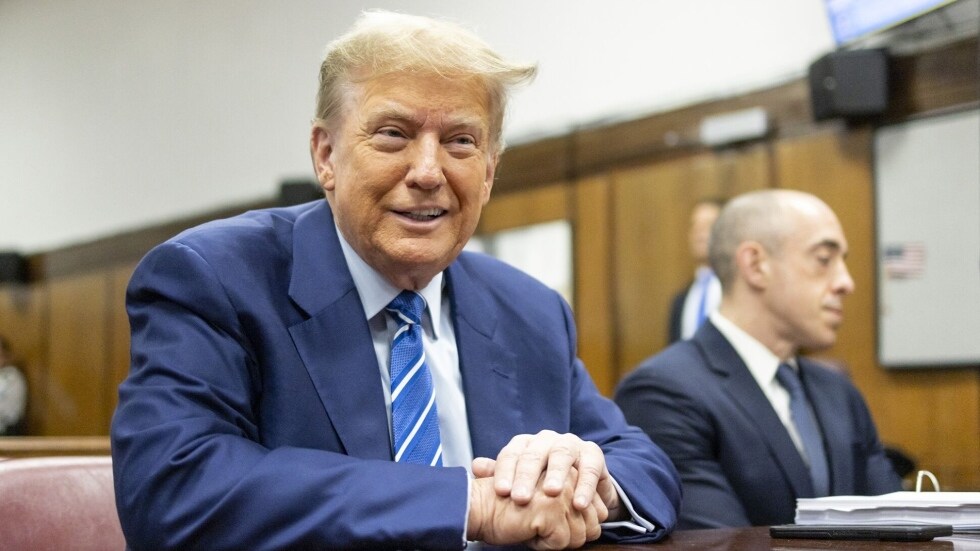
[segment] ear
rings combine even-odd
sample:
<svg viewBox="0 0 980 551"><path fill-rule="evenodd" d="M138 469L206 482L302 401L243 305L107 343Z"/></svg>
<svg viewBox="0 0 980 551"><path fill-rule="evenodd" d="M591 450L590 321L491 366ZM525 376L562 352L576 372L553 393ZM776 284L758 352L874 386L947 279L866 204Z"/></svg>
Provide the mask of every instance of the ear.
<svg viewBox="0 0 980 551"><path fill-rule="evenodd" d="M740 276L752 289L763 289L768 286L772 269L770 256L765 248L759 243L755 241L747 241L742 243L736 248L735 257L735 264Z"/></svg>
<svg viewBox="0 0 980 551"><path fill-rule="evenodd" d="M311 129L310 146L311 155L315 174L321 186L325 193L333 192L335 185L333 159L332 155L334 147L333 142L333 136L323 122L317 121Z"/></svg>
<svg viewBox="0 0 980 551"><path fill-rule="evenodd" d="M494 181L496 167L499 161L500 156L499 152L496 152L491 155L487 165L485 179L483 183L483 187L482 204L485 206L489 200Z"/></svg>

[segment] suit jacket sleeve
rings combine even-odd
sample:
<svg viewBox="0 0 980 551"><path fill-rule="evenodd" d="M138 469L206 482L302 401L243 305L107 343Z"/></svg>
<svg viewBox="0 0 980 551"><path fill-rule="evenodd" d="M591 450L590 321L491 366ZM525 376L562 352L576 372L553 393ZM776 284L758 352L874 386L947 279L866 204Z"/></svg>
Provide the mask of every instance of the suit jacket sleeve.
<svg viewBox="0 0 980 551"><path fill-rule="evenodd" d="M250 342L246 326L263 321L243 317L207 261L195 250L179 242L169 242L151 252L135 272L126 297L132 332L130 377L120 386L119 405L111 427L116 500L122 527L131 549L237 549L342 548L354 545L381 548L425 546L446 549L462 548L469 481L463 468L431 469L347 456L343 451L284 446L270 449L262 445L258 394L262 392L255 342Z"/></svg>
<svg viewBox="0 0 980 551"><path fill-rule="evenodd" d="M886 455L875 425L865 401L855 386L848 384L849 403L854 421L856 433L861 440L855 443L853 452L855 459L854 495L879 495L901 490L901 480L891 462Z"/></svg>
<svg viewBox="0 0 980 551"><path fill-rule="evenodd" d="M617 389L615 400L622 409L628 421L642 429L661 447L674 462L684 483L679 525L680 529L747 526L751 523L715 452L717 436L712 429L714 423L710 414L684 386L662 376L656 367L646 363L630 374Z"/></svg>
<svg viewBox="0 0 980 551"><path fill-rule="evenodd" d="M638 543L658 541L672 531L677 521L677 512L681 496L679 476L671 461L664 452L650 441L649 437L636 427L628 425L620 409L610 400L601 396L579 359L575 359L573 367L572 418L571 432L586 440L595 442L603 451L610 474L618 483L638 514L658 527L655 531L641 534L621 529L603 531L603 540L621 543ZM571 357L575 358L575 331L569 307L562 300L569 339Z"/></svg>

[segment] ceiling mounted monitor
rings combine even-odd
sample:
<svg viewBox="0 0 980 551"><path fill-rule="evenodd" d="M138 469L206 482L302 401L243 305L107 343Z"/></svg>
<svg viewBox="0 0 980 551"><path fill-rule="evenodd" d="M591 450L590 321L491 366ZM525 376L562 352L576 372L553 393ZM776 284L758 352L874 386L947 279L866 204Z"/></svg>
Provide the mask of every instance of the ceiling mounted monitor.
<svg viewBox="0 0 980 551"><path fill-rule="evenodd" d="M857 40L904 23L945 5L952 4L955 0L825 0L831 29L838 46L846 45Z"/></svg>

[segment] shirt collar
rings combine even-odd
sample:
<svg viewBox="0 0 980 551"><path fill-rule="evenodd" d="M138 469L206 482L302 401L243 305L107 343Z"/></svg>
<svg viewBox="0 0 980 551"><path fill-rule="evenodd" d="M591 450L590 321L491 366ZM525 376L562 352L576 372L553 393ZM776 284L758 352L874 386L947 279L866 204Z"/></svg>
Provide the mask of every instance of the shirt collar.
<svg viewBox="0 0 980 551"><path fill-rule="evenodd" d="M705 265L701 265L696 268L695 273L695 279L699 281L705 280L713 276L714 274L713 270L709 266Z"/></svg>
<svg viewBox="0 0 980 551"><path fill-rule="evenodd" d="M402 290L390 284L384 277L361 258L346 240L338 228L337 233L346 262L359 295L365 312L366 319L370 320L380 313ZM418 291L425 299L430 320L433 338L438 340L438 329L441 323L442 305L443 272L439 272L429 283L426 287Z"/></svg>
<svg viewBox="0 0 980 551"><path fill-rule="evenodd" d="M710 320L729 342L746 365L753 377L762 388L768 385L773 381L780 362L779 358L775 355L764 345L739 327L716 310L709 315ZM792 358L788 361L792 366L795 362Z"/></svg>

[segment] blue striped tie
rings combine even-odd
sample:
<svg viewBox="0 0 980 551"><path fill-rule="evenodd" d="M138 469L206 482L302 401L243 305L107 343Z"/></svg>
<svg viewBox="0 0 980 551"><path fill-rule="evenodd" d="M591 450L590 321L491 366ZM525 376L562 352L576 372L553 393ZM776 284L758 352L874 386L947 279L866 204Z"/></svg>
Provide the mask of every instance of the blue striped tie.
<svg viewBox="0 0 980 551"><path fill-rule="evenodd" d="M795 370L789 364L783 363L778 366L776 377L778 381L790 394L790 406L793 423L802 442L810 471L816 497L828 496L830 488L828 464L821 434L811 409L801 381Z"/></svg>
<svg viewBox="0 0 980 551"><path fill-rule="evenodd" d="M392 342L390 368L392 411L392 430L394 438L395 461L434 466L442 466L442 450L433 382L425 360L422 337L421 316L426 306L424 298L416 292L406 290L401 292L386 308L398 322L399 327Z"/></svg>

